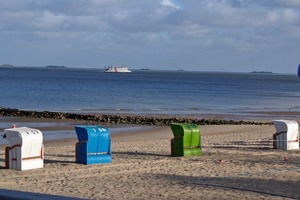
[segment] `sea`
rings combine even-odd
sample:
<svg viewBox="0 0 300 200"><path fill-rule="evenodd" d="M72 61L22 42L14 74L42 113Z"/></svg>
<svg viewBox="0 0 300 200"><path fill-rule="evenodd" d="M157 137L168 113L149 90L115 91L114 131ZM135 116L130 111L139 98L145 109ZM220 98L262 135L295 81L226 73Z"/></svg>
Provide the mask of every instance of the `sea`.
<svg viewBox="0 0 300 200"><path fill-rule="evenodd" d="M286 118L294 117L296 112L300 112L300 80L296 74L256 73L208 72L187 71L137 70L131 69L133 73L104 73L103 69L31 67L0 67L0 107L26 110L47 111L55 111L77 113L115 114L192 116L198 118L202 118L206 116L222 116L227 119L238 117L242 119L260 119L273 117L273 112L286 112Z"/></svg>
<svg viewBox="0 0 300 200"><path fill-rule="evenodd" d="M189 71L137 70L131 69L133 73L104 73L104 69L62 68L36 67L0 67L0 107L26 110L97 114L134 115L153 116L158 115L203 118L216 118L238 120L258 120L292 119L299 118L300 108L300 80L296 74L256 73L203 72ZM49 130L43 132L44 140L68 139L77 137L74 130L63 130L57 131ZM150 130L154 127L130 125L123 126L109 126L111 134L117 134L128 131ZM16 124L17 127L24 126L37 128L50 126L73 126L67 122L55 123L26 122ZM0 129L10 128L12 123L1 120ZM0 139L0 144L7 144L8 140ZM1 130L0 137L4 134Z"/></svg>

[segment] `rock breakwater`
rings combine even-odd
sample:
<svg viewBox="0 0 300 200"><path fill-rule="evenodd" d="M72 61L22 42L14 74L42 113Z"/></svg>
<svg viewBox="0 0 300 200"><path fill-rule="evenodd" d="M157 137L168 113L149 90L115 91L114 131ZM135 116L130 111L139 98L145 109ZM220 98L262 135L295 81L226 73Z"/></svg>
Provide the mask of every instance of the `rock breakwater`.
<svg viewBox="0 0 300 200"><path fill-rule="evenodd" d="M128 116L124 115L112 115L90 114L84 114L68 113L60 112L38 111L31 111L15 109L7 108L0 108L0 116L26 117L29 118L37 118L60 119L68 119L72 120L85 121L89 123L114 124L129 124L144 125L167 126L171 123L192 123L202 125L246 125L244 124L253 125L271 125L271 122L264 122L244 121L242 120L238 121L230 120L208 119L201 119L178 117L162 117L158 116L152 117L132 115Z"/></svg>

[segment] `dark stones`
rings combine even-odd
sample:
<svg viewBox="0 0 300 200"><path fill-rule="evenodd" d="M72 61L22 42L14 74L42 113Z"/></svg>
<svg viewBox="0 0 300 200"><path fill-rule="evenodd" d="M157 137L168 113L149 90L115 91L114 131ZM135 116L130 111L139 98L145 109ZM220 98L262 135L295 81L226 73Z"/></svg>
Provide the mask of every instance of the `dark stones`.
<svg viewBox="0 0 300 200"><path fill-rule="evenodd" d="M200 119L177 117L157 117L159 116L154 117L133 115L127 116L110 115L88 114L64 113L60 112L56 112L42 111L43 112L35 111L28 111L15 109L5 108L0 108L0 116L11 116L18 117L37 118L60 119L68 119L81 121L85 121L91 123L114 124L125 124L148 125L163 126L167 126L171 123L192 123L202 125L246 125L244 124L251 125L271 125L271 122L264 122L266 123L261 122L245 121L241 120L241 121L228 120L208 119Z"/></svg>

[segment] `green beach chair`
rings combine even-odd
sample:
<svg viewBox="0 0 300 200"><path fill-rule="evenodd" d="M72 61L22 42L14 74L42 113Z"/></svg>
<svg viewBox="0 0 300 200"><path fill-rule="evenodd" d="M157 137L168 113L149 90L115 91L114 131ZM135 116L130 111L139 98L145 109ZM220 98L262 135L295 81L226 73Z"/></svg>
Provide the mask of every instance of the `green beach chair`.
<svg viewBox="0 0 300 200"><path fill-rule="evenodd" d="M170 124L174 137L171 141L171 156L175 157L186 156L201 156L202 154L201 141L200 126L195 124L177 123L173 123L171 125Z"/></svg>

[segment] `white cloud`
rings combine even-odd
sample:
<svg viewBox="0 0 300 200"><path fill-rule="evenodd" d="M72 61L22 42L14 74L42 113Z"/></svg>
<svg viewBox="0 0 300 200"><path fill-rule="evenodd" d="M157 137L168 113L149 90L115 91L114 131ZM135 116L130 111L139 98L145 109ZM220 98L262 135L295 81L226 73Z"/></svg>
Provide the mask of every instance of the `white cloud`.
<svg viewBox="0 0 300 200"><path fill-rule="evenodd" d="M283 28L288 29L288 27L294 26L298 26L298 25L300 21L300 13L298 13L295 11L289 8L286 9L274 10L266 12L265 17L261 17L261 21L260 19L258 23L260 26L261 27L272 27L280 29Z"/></svg>
<svg viewBox="0 0 300 200"><path fill-rule="evenodd" d="M300 22L300 13L295 11L296 10L290 9L285 9L282 14L283 17L286 22L292 22L290 23L297 22L295 23Z"/></svg>
<svg viewBox="0 0 300 200"><path fill-rule="evenodd" d="M183 8L181 6L177 5L170 0L161 0L161 5L168 7L173 8L177 10L181 10Z"/></svg>
<svg viewBox="0 0 300 200"><path fill-rule="evenodd" d="M31 24L32 27L37 29L44 30L57 30L61 29L68 28L68 22L70 19L71 18L63 14L56 14L48 11L44 11L41 15L36 17Z"/></svg>

